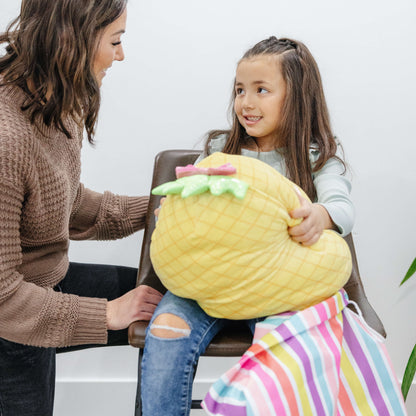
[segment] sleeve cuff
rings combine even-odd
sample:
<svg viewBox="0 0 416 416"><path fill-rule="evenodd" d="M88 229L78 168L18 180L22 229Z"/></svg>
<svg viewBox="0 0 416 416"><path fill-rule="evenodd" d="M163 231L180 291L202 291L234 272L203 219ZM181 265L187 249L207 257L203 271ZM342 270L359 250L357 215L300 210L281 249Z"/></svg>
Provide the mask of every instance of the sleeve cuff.
<svg viewBox="0 0 416 416"><path fill-rule="evenodd" d="M131 220L133 230L135 232L145 227L145 223L148 207L149 197L128 197L128 215Z"/></svg>
<svg viewBox="0 0 416 416"><path fill-rule="evenodd" d="M349 234L352 230L353 225L353 221L350 220L350 216L346 215L341 208L335 207L331 204L320 203L326 209L334 224L336 225L337 229L336 231L343 237Z"/></svg>
<svg viewBox="0 0 416 416"><path fill-rule="evenodd" d="M75 328L71 342L71 345L92 344L107 344L107 330L106 315L107 301L106 299L92 298L87 298L79 297L79 315L77 324Z"/></svg>

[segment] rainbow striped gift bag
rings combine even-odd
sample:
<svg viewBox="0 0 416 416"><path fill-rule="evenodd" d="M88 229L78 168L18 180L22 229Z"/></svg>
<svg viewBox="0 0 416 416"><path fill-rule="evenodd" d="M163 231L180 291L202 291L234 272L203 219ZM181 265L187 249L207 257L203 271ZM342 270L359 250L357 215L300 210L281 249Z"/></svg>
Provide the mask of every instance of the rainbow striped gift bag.
<svg viewBox="0 0 416 416"><path fill-rule="evenodd" d="M362 317L346 307L349 302L346 292L342 289L337 294L318 304L299 312L285 313L269 317L257 324L253 344L234 367L229 370L211 387L202 404L208 415L239 416L306 415L315 416L368 416L372 415L389 416L407 415L398 382L385 347L383 338L366 324Z"/></svg>

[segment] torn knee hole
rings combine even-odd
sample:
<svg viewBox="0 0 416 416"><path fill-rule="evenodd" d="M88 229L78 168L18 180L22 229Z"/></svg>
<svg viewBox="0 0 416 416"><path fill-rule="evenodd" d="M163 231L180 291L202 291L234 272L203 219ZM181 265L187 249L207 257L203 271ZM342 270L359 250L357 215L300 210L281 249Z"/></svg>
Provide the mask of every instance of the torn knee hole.
<svg viewBox="0 0 416 416"><path fill-rule="evenodd" d="M165 313L158 316L153 322L150 328L151 334L157 337L164 338L180 338L189 336L191 331L189 326L184 319L172 314Z"/></svg>

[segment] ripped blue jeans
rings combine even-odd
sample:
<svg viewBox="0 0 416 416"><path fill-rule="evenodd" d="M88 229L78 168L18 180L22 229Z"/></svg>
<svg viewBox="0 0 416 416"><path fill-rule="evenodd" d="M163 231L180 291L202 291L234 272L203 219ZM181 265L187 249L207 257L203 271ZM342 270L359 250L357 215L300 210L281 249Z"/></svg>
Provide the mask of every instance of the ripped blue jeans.
<svg viewBox="0 0 416 416"><path fill-rule="evenodd" d="M147 330L142 366L141 392L143 416L189 416L192 402L192 387L195 370L198 360L216 334L228 324L228 320L215 318L206 314L195 301L178 297L167 291L157 308ZM157 318L163 314L171 314L183 319L186 324L186 328L179 328L158 324ZM155 329L172 330L173 337L157 336L152 333ZM252 332L259 318L246 321Z"/></svg>

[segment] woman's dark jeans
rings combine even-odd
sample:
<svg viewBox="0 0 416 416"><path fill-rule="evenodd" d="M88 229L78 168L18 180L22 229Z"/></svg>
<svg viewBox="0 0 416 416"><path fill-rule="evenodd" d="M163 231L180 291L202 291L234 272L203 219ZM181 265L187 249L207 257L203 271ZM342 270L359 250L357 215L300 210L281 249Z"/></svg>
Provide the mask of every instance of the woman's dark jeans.
<svg viewBox="0 0 416 416"><path fill-rule="evenodd" d="M0 416L47 416L52 415L53 411L55 380L55 354L73 350L94 347L103 345L86 345L58 349L33 347L14 343L0 338ZM115 299L132 289L136 286L137 269L126 267L75 263L71 263L65 277L55 289L55 290L87 297L105 298L109 300ZM108 345L128 345L127 330L108 331Z"/></svg>

